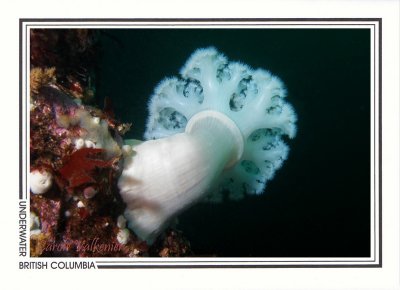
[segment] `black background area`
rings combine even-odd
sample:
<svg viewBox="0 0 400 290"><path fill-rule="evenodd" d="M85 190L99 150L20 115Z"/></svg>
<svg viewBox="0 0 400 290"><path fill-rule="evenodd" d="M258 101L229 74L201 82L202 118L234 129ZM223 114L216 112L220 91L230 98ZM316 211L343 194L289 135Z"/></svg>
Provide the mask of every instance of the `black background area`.
<svg viewBox="0 0 400 290"><path fill-rule="evenodd" d="M181 67L196 48L214 46L232 61L240 61L254 68L265 68L281 78L288 89L288 100L293 106L298 116L298 133L295 139L288 141L290 151L288 159L272 180L268 182L264 194L250 197L238 202L225 202L221 204L197 204L179 216L178 227L190 241L196 256L244 257L370 257L370 31L366 29L125 29L121 30L103 30L100 34L102 54L97 81L97 94L98 98L111 97L117 117L126 122L132 122L133 126L126 138L142 139L147 117L147 102L157 84L167 76L177 76Z"/></svg>

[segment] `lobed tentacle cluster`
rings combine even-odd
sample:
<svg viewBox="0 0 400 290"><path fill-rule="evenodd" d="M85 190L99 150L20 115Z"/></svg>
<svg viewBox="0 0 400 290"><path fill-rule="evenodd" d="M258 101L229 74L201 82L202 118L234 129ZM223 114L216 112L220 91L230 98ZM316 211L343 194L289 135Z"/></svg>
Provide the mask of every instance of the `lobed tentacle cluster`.
<svg viewBox="0 0 400 290"><path fill-rule="evenodd" d="M291 105L285 101L287 92L281 80L267 71L262 69L255 70L244 64L237 62L229 62L227 58L212 47L195 51L180 71L180 77L167 78L158 85L149 103L149 116L145 139L157 139L184 132L187 123L193 115L204 110L214 110L224 114L234 121L242 133L245 143L243 156L234 167L226 170L214 187L213 192L207 197L212 201L221 201L224 192L229 192L229 199L240 199L246 194L258 194L262 193L268 180L272 179L276 170L280 168L288 155L289 148L282 139L284 135L293 138L296 133L296 115Z"/></svg>

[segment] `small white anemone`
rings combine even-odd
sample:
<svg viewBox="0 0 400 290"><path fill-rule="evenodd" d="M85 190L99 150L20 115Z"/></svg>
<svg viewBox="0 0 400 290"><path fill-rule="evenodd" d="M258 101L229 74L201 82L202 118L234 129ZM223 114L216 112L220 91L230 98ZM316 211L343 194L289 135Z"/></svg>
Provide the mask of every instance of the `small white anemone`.
<svg viewBox="0 0 400 290"><path fill-rule="evenodd" d="M129 239L130 234L128 229L124 228L125 229L120 229L117 235L117 239L119 243L123 245L127 244L127 243Z"/></svg>
<svg viewBox="0 0 400 290"><path fill-rule="evenodd" d="M122 154L125 156L129 156L133 153L132 146L128 145L123 145L122 148Z"/></svg>
<svg viewBox="0 0 400 290"><path fill-rule="evenodd" d="M121 216L118 216L117 222L117 226L121 229L127 228L126 227L126 220L124 216L123 215L119 215Z"/></svg>
<svg viewBox="0 0 400 290"><path fill-rule="evenodd" d="M30 212L30 235L37 235L41 233L40 225L40 221L38 216L33 212Z"/></svg>
<svg viewBox="0 0 400 290"><path fill-rule="evenodd" d="M80 134L79 138L74 140L75 147L76 149L87 148L99 148L104 149L108 157L115 157L121 155L121 150L119 146L110 133L109 127L107 121L100 118L91 116L89 112L82 108L78 108L72 116L66 115L58 115L56 118L58 125L64 128L68 128L70 126L78 126L83 129L83 133Z"/></svg>
<svg viewBox="0 0 400 290"><path fill-rule="evenodd" d="M75 148L79 150L80 149L84 147L85 147L85 140L81 139L83 138L79 138L74 141L75 147Z"/></svg>
<svg viewBox="0 0 400 290"><path fill-rule="evenodd" d="M47 171L43 170L39 171L40 170L35 170L30 172L30 189L32 193L37 194L41 194L45 193L50 189L52 185L53 177L51 173Z"/></svg>
<svg viewBox="0 0 400 290"><path fill-rule="evenodd" d="M96 145L93 141L89 140L86 140L85 143L85 147L88 148L95 148L96 146Z"/></svg>

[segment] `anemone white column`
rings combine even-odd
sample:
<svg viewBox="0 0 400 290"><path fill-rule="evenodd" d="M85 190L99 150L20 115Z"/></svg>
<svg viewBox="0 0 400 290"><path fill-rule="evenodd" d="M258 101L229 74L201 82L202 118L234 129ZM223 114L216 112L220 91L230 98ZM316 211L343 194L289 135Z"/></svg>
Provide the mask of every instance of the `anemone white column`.
<svg viewBox="0 0 400 290"><path fill-rule="evenodd" d="M203 196L225 168L229 168L239 160L243 151L243 137L234 122L221 113L213 111L204 111L195 115L189 122L184 133L180 133L167 138L147 141L134 147L131 155L125 158L125 167L119 182L122 197L128 205L125 215L130 222L130 227L143 239L150 241L158 234L168 220Z"/></svg>

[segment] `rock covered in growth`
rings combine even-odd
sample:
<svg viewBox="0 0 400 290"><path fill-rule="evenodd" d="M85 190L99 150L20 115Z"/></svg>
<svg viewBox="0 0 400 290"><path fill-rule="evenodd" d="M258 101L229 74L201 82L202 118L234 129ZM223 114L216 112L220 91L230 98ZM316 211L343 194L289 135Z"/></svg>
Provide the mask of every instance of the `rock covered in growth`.
<svg viewBox="0 0 400 290"><path fill-rule="evenodd" d="M126 228L121 217L126 206L121 199L116 184L120 169L122 139L121 135L129 129L130 125L122 123L115 119L108 102L103 110L83 104L89 100L90 92L94 92L93 79L93 64L88 61L96 53L93 49L93 32L82 30L32 30L31 41L30 142L31 187L30 206L32 223L30 256L51 257L55 256L82 257L132 257L149 256L150 251L148 245Z"/></svg>
<svg viewBox="0 0 400 290"><path fill-rule="evenodd" d="M36 194L31 194L31 210L40 220L40 233L32 236L32 248L31 255L36 256L127 256L136 249L136 243L141 246L139 241L127 243L123 249L116 238L118 231L117 218L123 210L125 206L119 197L115 182L118 175L119 163L121 152L119 142L118 132L108 126L108 120L96 110L92 108L76 104L71 96L53 86L47 86L39 89L39 94L32 96L30 144L31 168L31 192ZM81 139L91 140L95 148L77 148L74 140ZM44 180L45 173L54 181L52 186L47 186L44 191L45 182L41 188L40 181Z"/></svg>
<svg viewBox="0 0 400 290"><path fill-rule="evenodd" d="M54 184L41 194L31 194L31 210L38 218L41 229L31 236L31 256L71 256L90 257L94 256L113 257L136 257L149 255L149 247L126 228L121 216L125 210L125 205L120 198L116 185L116 181L119 174L119 164L121 155L120 144L117 139L118 132L110 126L87 125L90 119L100 118L93 123L109 122L99 114L97 116L91 108L71 103L68 95L53 87L48 87L39 95L34 97L33 106L31 113L31 138L30 142L31 156L31 172L48 172L54 180ZM90 135L96 148L89 147L77 148L75 140L79 138L86 138ZM180 243L181 236L177 236L175 240L169 238L171 246ZM188 251L184 250L181 254L185 255ZM179 253L175 248L172 253ZM118 123L113 119L112 124ZM151 251L157 255L157 251ZM88 128L92 131L87 133Z"/></svg>

